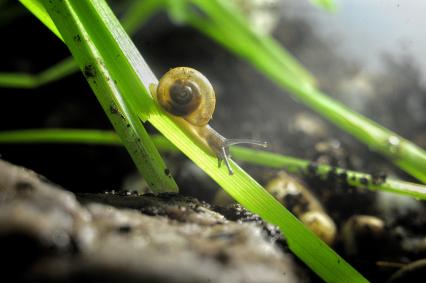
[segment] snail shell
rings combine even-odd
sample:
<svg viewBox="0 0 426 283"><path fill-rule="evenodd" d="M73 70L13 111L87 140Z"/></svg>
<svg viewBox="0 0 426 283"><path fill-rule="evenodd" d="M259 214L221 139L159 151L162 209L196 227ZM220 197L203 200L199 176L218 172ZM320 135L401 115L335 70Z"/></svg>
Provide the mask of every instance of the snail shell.
<svg viewBox="0 0 426 283"><path fill-rule="evenodd" d="M175 116L180 116L191 124L199 127L207 125L212 117L215 107L216 100L213 88L207 78L201 73L194 69L186 67L180 67L169 70L160 80L157 90L157 100L164 110Z"/></svg>

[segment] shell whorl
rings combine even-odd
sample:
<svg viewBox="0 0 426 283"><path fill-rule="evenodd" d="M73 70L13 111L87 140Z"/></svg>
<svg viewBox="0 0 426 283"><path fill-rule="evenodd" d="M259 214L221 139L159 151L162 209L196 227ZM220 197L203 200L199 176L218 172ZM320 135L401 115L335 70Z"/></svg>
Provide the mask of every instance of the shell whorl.
<svg viewBox="0 0 426 283"><path fill-rule="evenodd" d="M195 69L184 67L179 67L169 70L160 80L157 89L157 101L166 111L173 115L181 117L186 120L191 124L199 127L206 125L212 117L215 107L215 94L213 88L207 78Z"/></svg>

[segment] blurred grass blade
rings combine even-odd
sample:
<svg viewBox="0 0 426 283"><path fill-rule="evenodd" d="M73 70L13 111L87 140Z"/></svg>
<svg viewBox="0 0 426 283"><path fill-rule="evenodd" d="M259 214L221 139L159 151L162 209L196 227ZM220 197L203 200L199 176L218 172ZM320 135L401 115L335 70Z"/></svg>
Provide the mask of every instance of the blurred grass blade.
<svg viewBox="0 0 426 283"><path fill-rule="evenodd" d="M390 178L383 176L377 176L336 167L316 164L309 161L265 151L251 149L237 146L231 147L231 153L234 159L245 162L249 164L258 165L278 169L285 169L287 172L302 176L319 178L326 180L331 180L343 188L350 186L361 188L366 188L372 190L385 191L413 197L417 199L426 200L426 186L422 185ZM24 130L6 131L0 132L0 143L71 143L104 145L122 145L120 138L113 131L97 130L67 129L34 129L30 130ZM177 153L180 152L173 144L161 135L155 135L151 137L158 150L162 152Z"/></svg>
<svg viewBox="0 0 426 283"><path fill-rule="evenodd" d="M203 13L202 17L199 12L194 12L195 9L187 9L187 15L186 22L208 35L223 45L250 62L283 89L289 91L295 99L302 102L332 122L364 143L371 149L384 155L402 169L426 184L426 152L416 145L338 102L315 88L308 78L298 78L294 61L287 61L287 55L279 56L280 53L286 54L285 50L275 45L268 46L272 39L266 36L262 37L250 29L248 23L244 23L240 11L224 0L213 0L209 1L191 0Z"/></svg>
<svg viewBox="0 0 426 283"><path fill-rule="evenodd" d="M127 149L140 172L146 180L150 188L154 192L177 191L177 186L172 177L166 173L165 165L138 117L135 107L135 98L139 92L144 90L138 82L131 84L127 83L133 73L126 72L122 65L128 66L127 60L123 58L121 53L111 53L111 41L98 37L101 19L97 18L88 11L84 13L75 13L72 5L78 5L79 1L49 1L44 3L47 11L53 20L61 35L83 72L103 108Z"/></svg>
<svg viewBox="0 0 426 283"><path fill-rule="evenodd" d="M123 145L123 144L119 136L113 131L99 130L71 129L32 129L24 130L0 131L0 143L26 143L30 144L39 143L74 143L83 144L106 145Z"/></svg>
<svg viewBox="0 0 426 283"><path fill-rule="evenodd" d="M4 87L17 88L35 88L40 86L60 79L75 72L78 68L78 67L74 60L70 57L56 64L44 71L39 74L34 75L30 74L20 73L4 73L0 72L0 86Z"/></svg>
<svg viewBox="0 0 426 283"><path fill-rule="evenodd" d="M422 148L371 120L335 101L323 93L315 89L303 88L298 88L294 89L295 94L307 105L318 112L324 117L328 119L347 132L366 144L370 149L380 153L385 156L395 164L402 169L424 183L426 183L426 153ZM283 79L280 83L284 84Z"/></svg>
<svg viewBox="0 0 426 283"><path fill-rule="evenodd" d="M359 273L310 231L255 181L233 162L230 162L235 174L230 176L225 166L218 168L216 158L208 154L195 143L170 117L160 110L148 92L149 85L158 81L105 2L101 0L83 1L48 1L44 2L53 20L71 49L76 56L81 51L93 51L91 50L75 50L78 48L72 42L80 30L74 30L81 25L85 27L90 23L88 32L92 48L106 46L108 50L101 65L106 67L102 72L107 72L113 78L120 75L115 72L121 72L127 76L123 80L117 81L118 86L125 85L131 88L127 94L131 94L132 108L125 110L138 111L142 120L146 119L157 128L160 132L210 176L235 199L252 212L259 214L263 219L278 226L285 235L291 250L307 264L311 269L328 282L368 282ZM87 62L76 57L82 66L87 66L91 61ZM124 142L126 137L122 132L117 132ZM118 64L124 59L128 60L128 64Z"/></svg>
<svg viewBox="0 0 426 283"><path fill-rule="evenodd" d="M334 12L335 11L337 7L336 2L336 0L310 0L312 4L325 10L330 12Z"/></svg>
<svg viewBox="0 0 426 283"><path fill-rule="evenodd" d="M192 2L202 11L208 15L209 20L195 11L189 7L186 9L187 23L194 24L193 20L199 23L203 22L203 27L202 31L208 31L210 36L212 36L222 44L235 51L243 57L249 59L257 59L252 54L257 54L260 61L262 56L266 55L280 63L281 71L283 75L290 76L293 80L298 81L303 84L315 85L316 81L312 74L291 55L286 49L282 47L271 37L260 33L251 28L249 24L241 13L235 6L232 1L223 0L214 0L210 1L198 0L186 0L186 2ZM248 41L255 43L247 45ZM198 28L197 24L193 25ZM173 0L168 1L173 2Z"/></svg>
<svg viewBox="0 0 426 283"><path fill-rule="evenodd" d="M148 18L165 7L165 0L145 0L143 1L133 1L129 6L122 18L121 21L123 27L127 32L129 34L134 34L140 26L141 27L148 19Z"/></svg>
<svg viewBox="0 0 426 283"><path fill-rule="evenodd" d="M265 166L272 168L283 169L291 173L305 175L309 177L316 177L325 180L329 178L336 180L343 187L352 186L362 188L367 188L371 190L377 190L390 192L413 197L417 199L426 200L426 186L409 182L392 179L385 177L368 174L331 166L317 164L304 160L265 151L251 149L239 147L232 147L231 154L237 159L253 164Z"/></svg>
<svg viewBox="0 0 426 283"><path fill-rule="evenodd" d="M38 74L16 73L0 72L0 87L19 88L36 88L49 83L63 78L76 72L79 68L72 57L69 57L52 66ZM123 26L129 34L133 34L148 18L165 6L165 0L147 0L143 1L135 1L131 3L127 11L123 17L122 22ZM41 2L28 0L21 0L21 2L24 6L33 11L42 22L47 26L59 37L61 37L56 27L51 20Z"/></svg>

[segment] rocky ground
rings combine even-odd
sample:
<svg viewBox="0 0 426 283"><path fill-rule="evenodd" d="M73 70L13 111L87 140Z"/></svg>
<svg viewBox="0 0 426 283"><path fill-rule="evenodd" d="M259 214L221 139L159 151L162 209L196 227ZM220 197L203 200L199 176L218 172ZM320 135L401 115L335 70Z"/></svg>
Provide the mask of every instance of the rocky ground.
<svg viewBox="0 0 426 283"><path fill-rule="evenodd" d="M235 205L221 210L221 214L208 204L195 199L174 194L152 195L140 195L136 193L76 195L52 183L32 171L0 160L0 256L2 264L2 277L27 282L75 282L80 281L103 282L308 282L308 270L285 249L285 243L274 228L266 225L256 216Z"/></svg>

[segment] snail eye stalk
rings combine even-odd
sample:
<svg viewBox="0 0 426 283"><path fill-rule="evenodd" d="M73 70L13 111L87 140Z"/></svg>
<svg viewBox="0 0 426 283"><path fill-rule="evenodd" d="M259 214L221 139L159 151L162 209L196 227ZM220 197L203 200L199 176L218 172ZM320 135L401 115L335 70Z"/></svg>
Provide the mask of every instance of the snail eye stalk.
<svg viewBox="0 0 426 283"><path fill-rule="evenodd" d="M267 142L255 140L247 139L226 139L217 157L218 159L218 166L220 169L222 161L225 161L225 164L228 169L229 173L229 175L233 175L233 171L230 165L229 160L231 157L229 149L229 146L239 144L251 144L260 146L265 147L267 147Z"/></svg>
<svg viewBox="0 0 426 283"><path fill-rule="evenodd" d="M224 144L225 147L228 147L232 145L241 144L250 144L266 147L268 146L267 142L263 141L248 139L227 139Z"/></svg>

